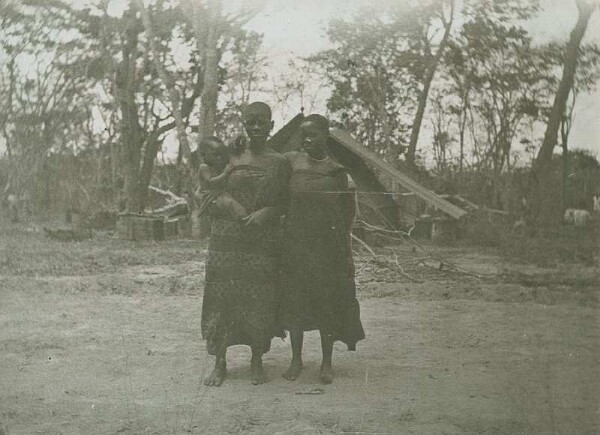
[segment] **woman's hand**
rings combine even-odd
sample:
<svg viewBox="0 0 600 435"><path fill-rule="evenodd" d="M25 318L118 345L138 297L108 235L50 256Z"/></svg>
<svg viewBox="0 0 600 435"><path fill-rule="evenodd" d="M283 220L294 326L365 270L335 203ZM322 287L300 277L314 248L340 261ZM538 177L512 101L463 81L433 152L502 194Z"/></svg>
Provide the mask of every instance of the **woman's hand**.
<svg viewBox="0 0 600 435"><path fill-rule="evenodd" d="M234 167L234 166L229 163L227 163L223 171L224 174L229 175L233 171Z"/></svg>
<svg viewBox="0 0 600 435"><path fill-rule="evenodd" d="M251 225L263 225L269 221L273 216L275 211L274 207L265 207L261 209L249 214L249 215L242 219L246 226Z"/></svg>

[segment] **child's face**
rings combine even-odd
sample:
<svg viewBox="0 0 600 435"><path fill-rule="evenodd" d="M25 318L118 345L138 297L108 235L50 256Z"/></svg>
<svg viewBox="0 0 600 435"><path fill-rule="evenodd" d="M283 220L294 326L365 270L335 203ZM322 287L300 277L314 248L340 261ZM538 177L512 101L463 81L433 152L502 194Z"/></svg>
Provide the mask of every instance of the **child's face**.
<svg viewBox="0 0 600 435"><path fill-rule="evenodd" d="M211 167L217 167L223 164L223 160L222 155L218 148L222 144L210 143L204 148L202 154L202 158L205 164Z"/></svg>

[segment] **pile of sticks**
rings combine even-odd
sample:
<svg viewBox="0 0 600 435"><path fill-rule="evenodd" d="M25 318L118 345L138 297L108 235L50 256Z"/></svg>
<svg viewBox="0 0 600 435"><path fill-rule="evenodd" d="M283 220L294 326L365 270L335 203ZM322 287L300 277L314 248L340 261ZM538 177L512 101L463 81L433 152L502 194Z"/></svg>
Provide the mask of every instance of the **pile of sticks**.
<svg viewBox="0 0 600 435"><path fill-rule="evenodd" d="M399 260L398 250L389 245L381 249L377 252L365 241L353 234L355 255L362 260L362 265L357 272L357 276L370 264L389 269L412 282L419 283L426 282L421 278L412 275L405 271L405 266L418 266L433 269L439 272L459 274L481 279L484 275L465 270L454 263L442 257L431 249L425 247L413 239L410 234L414 226L407 231L400 231L384 229L367 223L359 220L359 225L367 232L395 243L401 242L411 244L413 253L421 254L412 258Z"/></svg>

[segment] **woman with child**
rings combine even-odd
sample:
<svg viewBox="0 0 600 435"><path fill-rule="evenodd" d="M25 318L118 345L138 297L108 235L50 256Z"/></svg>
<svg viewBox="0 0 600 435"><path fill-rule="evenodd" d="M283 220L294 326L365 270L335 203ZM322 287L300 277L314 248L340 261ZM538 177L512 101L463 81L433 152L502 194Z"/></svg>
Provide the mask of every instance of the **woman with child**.
<svg viewBox="0 0 600 435"><path fill-rule="evenodd" d="M202 334L207 343L208 353L216 357L214 371L204 380L207 386L220 386L226 376L226 351L228 346L243 344L251 346L251 382L256 385L267 381L262 365L262 355L270 349L271 339L276 336L285 337L283 328L291 332L292 362L284 377L290 380L296 379L302 367L301 351L304 331L316 329L320 330L323 356L320 377L321 382L329 383L333 381L332 354L334 341L341 340L353 351L358 340L364 338L355 291L350 241L351 224L354 210L354 197L349 187L345 169L327 156L326 149L328 122L323 116L311 115L301 124L304 151L281 155L267 148L267 140L273 125L269 105L258 102L249 105L242 119L249 140L245 148L229 154L222 142L215 138L203 142L201 149L204 162L199 171L202 187L201 213L208 213L213 217L207 264L202 315ZM285 212L283 232L279 226Z"/></svg>
<svg viewBox="0 0 600 435"><path fill-rule="evenodd" d="M270 349L271 339L275 336L285 337L284 333L277 325L277 235L279 231L280 219L285 207L290 168L289 162L281 155L270 151L265 144L273 125L269 106L264 103L256 102L248 106L243 117L244 125L249 141L247 147L237 155L231 155L229 159L230 167L223 167L226 174L224 179L215 180L214 175L205 168L202 177L211 179L209 190L218 189L212 195L213 218L207 259L201 324L203 337L207 342L208 353L216 357L214 371L204 380L207 386L220 386L226 375L226 351L229 346L243 344L251 346L251 380L254 385L263 383L266 379L262 364L262 355Z"/></svg>

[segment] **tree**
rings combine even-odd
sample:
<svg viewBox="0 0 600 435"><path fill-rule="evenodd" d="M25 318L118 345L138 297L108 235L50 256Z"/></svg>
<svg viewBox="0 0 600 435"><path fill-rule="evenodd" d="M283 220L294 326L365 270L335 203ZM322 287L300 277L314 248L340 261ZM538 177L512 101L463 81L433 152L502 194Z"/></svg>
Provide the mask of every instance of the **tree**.
<svg viewBox="0 0 600 435"><path fill-rule="evenodd" d="M418 16L425 17L425 22L421 27L423 33L421 35L424 53L424 68L421 92L418 97L418 102L412 126L410 139L406 153L405 160L409 165L414 166L415 162L415 155L422 122L429 97L429 92L437 69L448 43L455 13L455 0L449 0L447 1L434 1L426 5L425 8L418 10ZM435 33L430 29L435 28L435 22L436 18L440 20L443 30L443 35L433 53L432 41L434 37ZM434 35L430 37L430 32Z"/></svg>
<svg viewBox="0 0 600 435"><path fill-rule="evenodd" d="M152 21L149 13L144 6L141 0L136 4L141 13L144 29L147 35L150 46L154 54L153 59L153 63L160 78L167 91L170 108L176 127L180 150L179 156L184 156L188 164L183 169L181 158L178 158L178 167L180 178L192 177L192 170L191 166L192 160L192 154L186 130L186 124L180 106L181 98L179 90L177 89L171 76L159 59L158 55L159 53ZM181 183L178 184L177 193L179 193ZM142 174L144 180L147 176L146 174ZM157 14L160 14L161 10L157 9Z"/></svg>
<svg viewBox="0 0 600 435"><path fill-rule="evenodd" d="M103 83L110 82L108 95L117 103L119 117L120 151L123 163L121 169L123 175L127 209L135 212L144 210L147 200L147 189L152 176L157 154L167 134L175 129L179 138L180 154L178 161L178 172L190 183L191 147L188 138L195 106L203 91L204 72L201 53L190 48L187 62L175 61L170 52L173 46L182 47L192 47L198 34L188 19L186 5L165 1L157 2L155 6L143 8L140 2L132 1L121 18L109 16L104 5L101 15L84 10L82 27L92 46L88 62L98 66L95 79Z"/></svg>
<svg viewBox="0 0 600 435"><path fill-rule="evenodd" d="M435 164L435 170L439 178L446 176L451 166L451 150L450 146L454 139L450 132L450 127L452 123L452 118L449 113L444 104L444 95L439 91L432 96L431 125L433 132L433 156Z"/></svg>
<svg viewBox="0 0 600 435"><path fill-rule="evenodd" d="M333 48L317 54L309 59L321 66L332 91L327 103L327 107L333 119L341 123L352 132L366 145L392 162L396 162L403 152L408 140L407 134L410 130L410 122L420 91L417 77L422 69L421 59L410 50L409 42L405 36L405 28L408 24L404 21L399 22L390 20L389 11L372 9L360 11L352 21L333 20L330 24L327 32ZM397 17L404 16L398 12Z"/></svg>
<svg viewBox="0 0 600 435"><path fill-rule="evenodd" d="M419 153L417 149L423 118L428 115L427 108L431 90L437 87L447 87L447 81L455 81L458 101L451 102L452 110L459 115L461 163L464 156L465 134L473 97L471 80L480 67L489 68L488 75L495 73L491 68L504 67L502 55L509 55L514 68L519 68L528 62L528 73L533 75L536 61L528 34L516 23L532 16L537 9L537 1L517 0L464 0L458 10L454 0L432 0L418 3L397 2L387 8L360 12L351 22L335 20L330 23L328 35L335 49L325 51L313 58L325 69L328 80L333 90L327 106L334 118L341 121L366 143L391 161L396 161L402 152L409 167L414 165ZM493 141L502 141L504 148L494 146L499 155L492 157L503 165L511 152L508 145L521 118L517 117L497 126ZM513 69L501 80L480 80L480 85L499 85L492 91L495 95L481 96L479 103L502 93L503 80L510 77L512 87L516 86ZM488 107L488 119L497 125L503 114ZM457 37L454 30L455 16L461 14L462 27ZM511 94L510 102L520 106L524 99ZM527 51L526 60L518 64L523 50ZM444 77L435 77L442 68ZM478 64L470 58L472 54L476 56ZM523 87L533 87L530 82Z"/></svg>
<svg viewBox="0 0 600 435"><path fill-rule="evenodd" d="M169 7L161 13L161 26L156 31L159 42L157 52L151 51L150 42L145 33L137 6L132 2L121 17L108 15L107 2L98 1L83 9L72 7L69 3L57 0L51 2L30 0L28 7L34 17L51 13L62 18L62 22L44 22L44 29L59 35L74 35L73 42L67 44L63 36L53 39L43 34L35 44L42 53L51 46L69 53L73 60L65 71L67 76L84 84L89 93L88 110L80 110L89 117L82 125L95 124L100 117L105 127L104 132L93 146L109 150L98 154L111 157L111 182L116 183L123 177L126 196L126 207L132 211L142 211L145 205L147 188L151 176L156 154L166 133L175 127L176 123L170 119L172 110L164 102L167 98L157 73L155 59L165 64L169 47L184 31L185 23L177 8ZM182 100L179 109L184 113L191 112L195 100L200 94L201 83L197 75L188 68L172 68L171 73L177 76L184 89L192 89ZM69 105L69 98L65 97L60 100ZM120 145L114 142L114 137L119 137ZM109 146L103 145L105 139Z"/></svg>
<svg viewBox="0 0 600 435"><path fill-rule="evenodd" d="M560 124L560 134L562 153L562 204L561 211L567 208L568 197L567 192L569 169L569 158L571 154L569 147L569 137L575 116L575 111L574 111L578 96L583 92L590 92L594 90L597 82L600 77L600 46L593 43L589 43L581 46L576 73L575 72L574 84L562 118ZM557 54L559 62L563 63L564 47L558 46L552 43L551 47L552 51Z"/></svg>
<svg viewBox="0 0 600 435"><path fill-rule="evenodd" d="M586 31L589 20L593 12L599 6L582 0L575 0L578 12L578 18L569 38L565 53L562 76L555 96L550 115L548 119L543 141L534 164L534 180L535 184L534 209L534 217L539 223L549 225L557 222L557 217L561 215L556 213L557 209L552 193L551 184L551 164L553 151L556 144L558 133L567 103L568 98L574 83L581 42Z"/></svg>
<svg viewBox="0 0 600 435"><path fill-rule="evenodd" d="M243 130L242 120L240 115L242 108L248 104L252 95L263 90L268 78L265 71L268 64L267 59L261 49L263 36L258 33L239 29L231 34L231 47L229 53L222 61L219 73L220 78L219 82L220 102L216 118L215 130L220 137L234 138L242 134Z"/></svg>
<svg viewBox="0 0 600 435"><path fill-rule="evenodd" d="M537 119L548 98L546 90L553 82L552 69L555 63L547 50L535 48L528 33L522 26L520 21L531 16L536 9L534 3L510 1L494 1L494 5L478 1L466 2L463 9L464 21L459 33L449 44L449 49L444 61L444 72L450 83L450 93L455 95L448 109L456 115L459 128L460 168L464 163L465 129L470 117L475 155L479 164L499 172L511 164L510 155L514 138L525 118Z"/></svg>
<svg viewBox="0 0 600 435"><path fill-rule="evenodd" d="M17 55L39 69L38 74L27 73L22 60L7 62L0 71L3 110L0 116L0 128L10 156L38 156L42 165L49 160L49 155L70 150L79 156L87 146L96 160L97 172L106 171L109 177L99 177L124 193L123 207L132 212L143 211L147 203L147 193L157 155L164 141L176 131L181 150L178 168L185 183L190 183L191 145L188 137L194 123L200 123L212 132L216 121L222 115L217 104L217 96L228 77L221 61L239 48L239 41L249 37L240 27L259 11L260 2L225 15L220 13L220 1L157 0L151 3L129 0L122 15L111 15L106 0L92 0L84 6L65 0L27 0L26 4L1 0L3 26L0 32L1 50L8 53L9 60ZM56 122L45 122L33 118L30 112L38 106L55 112L44 115ZM24 148L26 143L45 144L44 152L34 153ZM261 40L254 38L248 52L258 52ZM199 110L201 96L205 97L203 109ZM37 136L44 135L43 140L33 139L34 131ZM29 142L22 140L27 133Z"/></svg>
<svg viewBox="0 0 600 435"><path fill-rule="evenodd" d="M208 19L206 40L202 51L204 56L204 76L203 80L204 84L201 100L199 123L199 136L200 140L204 137L212 136L214 132L216 120L218 92L218 69L219 57L217 52L218 48L219 29L221 22L221 0L209 0L207 15Z"/></svg>
<svg viewBox="0 0 600 435"><path fill-rule="evenodd" d="M326 102L324 96L326 83L322 80L320 68L315 63L303 58L298 59L293 59L288 62L288 70L274 78L270 91L273 95L275 102L273 110L279 112L281 118L286 119L290 118L296 115L301 111L308 114L323 110L326 106Z"/></svg>
<svg viewBox="0 0 600 435"><path fill-rule="evenodd" d="M46 5L38 14L15 3L3 3L2 8L7 15L3 16L3 26L0 32L0 56L7 60L0 70L0 93L3 97L0 118L0 129L10 162L10 182L15 192L36 199L47 207L50 203L50 183L46 177L47 159L50 154L74 154L90 147L89 112L91 93L86 82L76 72L80 62L77 53L80 44L76 37L61 35L59 29L65 26L67 16L60 3Z"/></svg>
<svg viewBox="0 0 600 435"><path fill-rule="evenodd" d="M40 17L44 19L41 33L28 45L39 53L40 61L36 64L45 65L44 60L53 54L51 50L62 53L60 62L65 63L57 80L49 80L47 88L53 97L50 101L68 106L74 104L82 94L88 97L82 109L76 106L65 118L73 126L94 124L89 120L94 116L102 118L108 132L103 138L119 136L120 147L110 146L110 153L99 153L110 156L114 183L123 176L128 210L142 211L146 202L147 187L150 180L156 156L166 133L176 126L172 113L179 111L187 123L195 101L200 96L202 83L199 69L190 67L196 60L190 60L190 64L179 67L168 59L169 44L192 39L190 32L186 32L186 22L179 8L163 1L167 8L161 12L160 23L155 30L157 42L146 34L135 2L130 3L122 17L110 16L107 11L107 2L99 1L81 10L59 0L50 2L30 0L28 6L30 21ZM177 86L188 91L174 109L164 102L169 100L160 80L157 65L163 65L177 80ZM48 124L55 131L60 127L60 118L53 113ZM23 23L16 23L13 29L16 35L24 33ZM68 95L64 93L71 88L63 83L77 83L79 88ZM64 144L72 140L72 133L65 133ZM50 143L47 136L50 130L46 129L43 143ZM98 143L89 145L101 147L102 137ZM38 79L30 82L44 84ZM74 35L70 40L63 35ZM45 77L38 71L37 77ZM90 141L95 138L88 134ZM64 59L68 55L68 64Z"/></svg>
<svg viewBox="0 0 600 435"><path fill-rule="evenodd" d="M462 24L451 36L433 89L434 93L442 92L445 97L441 101L447 113L455 117L450 134L456 138L458 169L461 174L465 168L471 170L459 179L461 183L474 175L484 178L490 189L487 197L492 199L490 205L510 211L515 203L515 190L511 185L513 167L521 156L518 141L529 144L528 149L535 148L535 132L545 119L556 84L556 70L560 62L553 47L534 45L524 24L538 11L537 2L513 0L468 0L463 3L460 11ZM526 139L522 137L531 133L532 137Z"/></svg>

